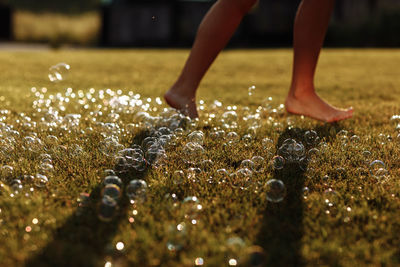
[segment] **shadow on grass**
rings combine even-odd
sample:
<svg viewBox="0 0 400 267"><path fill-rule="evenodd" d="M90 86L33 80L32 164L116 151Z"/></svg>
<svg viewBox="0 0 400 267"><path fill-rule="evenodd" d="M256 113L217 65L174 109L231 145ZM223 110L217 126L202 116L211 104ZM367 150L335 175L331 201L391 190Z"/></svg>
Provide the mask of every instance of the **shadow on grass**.
<svg viewBox="0 0 400 267"><path fill-rule="evenodd" d="M265 250L265 259L264 266L304 266L301 254L301 241L303 234L303 213L304 209L303 196L303 192L305 177L305 173L306 165L301 169L297 163L291 163L285 165L284 169L275 171L274 175L274 179L278 179L283 181L286 187L287 193L284 201L277 203L268 203L266 210L264 212L264 217L257 242ZM286 139L291 138L303 143L307 151L313 146L307 146L304 141L304 135L307 129L291 128L293 129L286 129L279 137L276 149L277 151ZM327 124L314 129L321 139L325 139L326 143L332 141L341 129L338 124L329 125Z"/></svg>
<svg viewBox="0 0 400 267"><path fill-rule="evenodd" d="M45 247L34 256L26 261L25 266L29 267L46 266L97 266L99 259L114 255L116 250L112 246L111 242L117 231L121 221L126 218L126 212L129 206L129 200L124 193L118 201L119 208L115 217L109 222L103 222L98 219L97 214L97 207L101 200L101 192L104 186L101 182L94 188L90 194L90 199L88 205L77 210L72 216L67 219L65 223L54 232L53 240ZM124 184L123 188L133 177L136 179L145 179L148 170L141 172L132 171L119 176L122 180ZM147 136L148 132L141 132L136 135L132 143L140 145L143 139Z"/></svg>

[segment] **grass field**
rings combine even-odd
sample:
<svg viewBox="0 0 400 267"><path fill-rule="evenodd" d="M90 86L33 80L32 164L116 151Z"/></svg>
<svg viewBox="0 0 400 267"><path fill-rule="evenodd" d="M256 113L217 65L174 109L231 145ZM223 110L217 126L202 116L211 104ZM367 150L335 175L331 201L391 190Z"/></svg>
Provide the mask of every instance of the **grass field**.
<svg viewBox="0 0 400 267"><path fill-rule="evenodd" d="M352 105L355 109L354 118L335 124L325 124L308 119L285 114L281 107L290 82L291 56L290 50L231 50L222 54L204 79L197 100L202 101L199 121L189 121L169 111L161 112L165 106L156 99L173 83L188 54L187 50L104 50L66 51L52 52L0 52L1 162L0 213L0 266L247 266L400 266L400 136L400 119L392 116L400 113L400 50L325 50L321 56L316 82L319 94L333 104L343 107ZM98 214L105 210L100 206L105 170L114 168L126 186L133 179L143 179L147 182L146 200L130 203L123 184L115 216L108 222L99 221ZM147 169L139 171L121 163L121 158L115 159L115 150L141 145L144 138L155 135L160 126L168 126L174 133L170 142L164 145L165 154L158 145L158 154L146 153ZM283 169L274 169L272 159L283 142L290 137L305 145L307 157L301 164L286 162ZM280 179L285 183L286 195L281 202L275 203L267 200L267 180ZM51 83L47 77L49 66L65 61L71 65L68 77L59 83ZM231 174L242 168L241 161L260 155L265 160L251 172L228 176L217 170L224 169ZM187 153L188 141L201 142L201 135L193 136L192 131L202 131L204 135L204 152L195 144L197 153ZM371 176L369 164L375 160L383 160L387 174ZM311 142L305 138L305 132L315 130L321 141ZM184 201L188 196L197 196L199 203ZM48 176L48 183L35 177L38 173ZM249 96L248 88L253 85L257 88ZM106 146L104 140L111 137L115 139ZM178 171L182 170L185 176L181 180ZM265 138L272 139L273 145L266 142ZM86 200L82 193L91 194ZM81 114L81 118L67 114Z"/></svg>

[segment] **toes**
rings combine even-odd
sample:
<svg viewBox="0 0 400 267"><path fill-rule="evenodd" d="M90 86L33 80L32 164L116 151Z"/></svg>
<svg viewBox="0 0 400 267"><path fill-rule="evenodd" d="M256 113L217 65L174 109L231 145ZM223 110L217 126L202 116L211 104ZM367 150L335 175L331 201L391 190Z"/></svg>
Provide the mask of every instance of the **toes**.
<svg viewBox="0 0 400 267"><path fill-rule="evenodd" d="M328 120L326 121L329 123L336 122L347 119L352 117L353 113L353 112L352 108L351 110L346 110L348 111L341 112L335 116Z"/></svg>

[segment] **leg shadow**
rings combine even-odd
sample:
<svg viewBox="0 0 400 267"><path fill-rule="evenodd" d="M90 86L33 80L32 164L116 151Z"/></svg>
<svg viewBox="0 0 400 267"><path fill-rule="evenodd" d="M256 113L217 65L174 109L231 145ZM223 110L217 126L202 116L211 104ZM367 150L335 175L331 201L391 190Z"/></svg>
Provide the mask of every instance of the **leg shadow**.
<svg viewBox="0 0 400 267"><path fill-rule="evenodd" d="M305 177L305 171L307 167L307 163L303 164L301 169L297 163L289 163L281 170L274 171L274 179L278 179L283 181L286 187L287 193L284 201L277 203L268 203L266 210L264 212L264 218L258 238L258 244L265 250L265 255L264 266L303 266L304 264L301 254L301 241L303 234L303 213L304 209L303 196L303 192ZM308 151L313 146L307 146L304 141L304 134L308 129L291 128L293 129L286 129L280 136L276 148L277 151L282 144L286 139L291 138L303 143ZM341 129L339 125L324 125L315 129L321 138L323 138L328 142L332 140Z"/></svg>
<svg viewBox="0 0 400 267"><path fill-rule="evenodd" d="M98 219L97 214L97 207L101 199L101 192L104 186L100 182L92 191L90 195L89 203L79 209L65 221L66 222L53 233L53 240L47 244L48 245L31 258L25 262L25 266L29 267L48 266L97 266L99 259L106 257L111 252L110 243L115 235L119 225L126 216L126 212L129 206L129 200L124 193L118 201L119 208L115 217L109 222L103 222ZM123 188L133 177L136 179L145 179L147 173L147 169L142 172L133 171L118 175L124 183ZM142 141L148 134L148 132L140 132L134 137L133 144L140 145Z"/></svg>

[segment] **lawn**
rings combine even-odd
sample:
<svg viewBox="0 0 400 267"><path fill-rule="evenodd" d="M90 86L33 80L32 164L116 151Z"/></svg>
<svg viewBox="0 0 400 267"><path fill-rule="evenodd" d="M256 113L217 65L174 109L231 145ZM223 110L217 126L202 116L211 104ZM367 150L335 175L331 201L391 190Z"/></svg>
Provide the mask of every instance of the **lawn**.
<svg viewBox="0 0 400 267"><path fill-rule="evenodd" d="M200 105L200 120L192 121L168 109L158 98L173 83L188 54L188 50L66 50L43 52L0 52L0 169L0 266L250 266L400 266L400 118L393 115L400 115L400 50L327 49L322 53L316 79L318 93L332 104L343 107L354 106L354 118L335 124L326 124L301 117L285 114L282 104L289 86L292 54L290 50L229 50L221 54L201 84L197 101ZM274 156L283 152L279 149L288 138L304 144L298 160L286 159L282 167ZM49 66L66 61L71 67L65 80L52 84L47 77ZM147 183L147 187L129 199L127 193L133 193L130 180L141 179ZM269 191L272 179L282 180L286 191ZM112 168L119 178L105 187L104 178ZM369 165L378 159L384 163L375 170ZM251 95L247 89L256 86ZM102 198L103 194L113 197Z"/></svg>

